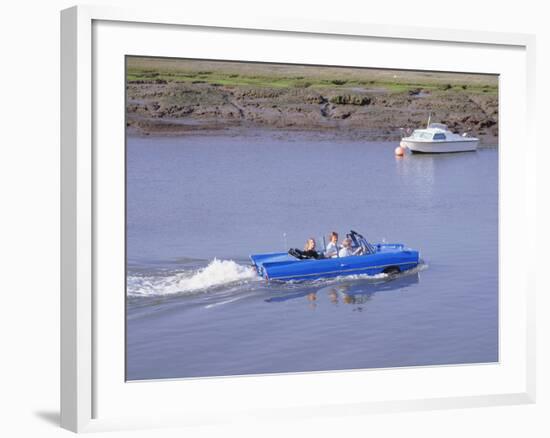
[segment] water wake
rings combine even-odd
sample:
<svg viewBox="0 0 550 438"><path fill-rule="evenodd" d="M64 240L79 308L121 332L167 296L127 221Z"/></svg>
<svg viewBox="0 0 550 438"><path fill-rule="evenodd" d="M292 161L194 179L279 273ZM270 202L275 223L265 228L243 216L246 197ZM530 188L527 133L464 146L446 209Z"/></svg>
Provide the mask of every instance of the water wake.
<svg viewBox="0 0 550 438"><path fill-rule="evenodd" d="M128 275L127 282L127 294L131 297L145 297L166 296L180 294L195 294L208 291L219 291L223 289L232 295L238 290L242 291L241 287L253 282L263 283L253 267L239 264L234 261L214 259L208 265L203 268L174 273L168 273L161 275ZM320 279L308 281L301 281L273 282L273 286L278 290L282 288L292 291L297 288L317 286L321 287L333 284L355 282L359 281L373 284L390 281L418 273L428 268L427 264L421 262L417 267L396 275L391 275L383 273L372 275L363 274L342 276L328 279Z"/></svg>
<svg viewBox="0 0 550 438"><path fill-rule="evenodd" d="M199 270L183 272L165 276L145 276L129 275L127 279L127 292L128 296L162 296L175 294L194 293L202 292L207 290L238 283L243 283L258 279L256 272L252 267L241 265L231 260L222 260L214 259L205 267Z"/></svg>

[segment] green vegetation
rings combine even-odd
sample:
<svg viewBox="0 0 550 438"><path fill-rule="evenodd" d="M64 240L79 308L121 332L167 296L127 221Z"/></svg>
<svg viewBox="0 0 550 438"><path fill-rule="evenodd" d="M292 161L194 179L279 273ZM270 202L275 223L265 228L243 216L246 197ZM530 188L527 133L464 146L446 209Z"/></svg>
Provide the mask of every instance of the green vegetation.
<svg viewBox="0 0 550 438"><path fill-rule="evenodd" d="M228 62L198 61L152 58L137 58L129 57L127 63L127 82L132 83L173 83L206 84L237 88L241 87L282 89L287 88L301 88L342 91L356 88L364 91L379 90L391 93L405 93L420 89L426 91L440 93L444 92L498 94L498 84L496 76L482 75L466 75L467 83L463 74L398 71L332 67L314 68L303 66Z"/></svg>
<svg viewBox="0 0 550 438"><path fill-rule="evenodd" d="M362 106L367 105L371 103L371 99L366 96L344 95L338 95L331 98L330 102L335 104L352 105Z"/></svg>

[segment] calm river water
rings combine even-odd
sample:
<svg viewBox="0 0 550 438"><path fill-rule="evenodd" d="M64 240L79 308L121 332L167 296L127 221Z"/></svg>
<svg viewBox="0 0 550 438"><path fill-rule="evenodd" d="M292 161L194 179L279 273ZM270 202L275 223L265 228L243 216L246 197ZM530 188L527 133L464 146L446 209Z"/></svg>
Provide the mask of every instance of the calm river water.
<svg viewBox="0 0 550 438"><path fill-rule="evenodd" d="M498 149L484 148L472 153L441 155L409 155L398 159L392 154L396 144L335 140L307 134L256 132L238 136L192 136L168 138L127 138L127 380L148 379L491 362L498 360ZM343 236L351 227L373 241L401 242L422 252L423 266L396 279L360 277L292 284L266 284L249 269L248 254L302 247L307 237L321 238L334 229Z"/></svg>

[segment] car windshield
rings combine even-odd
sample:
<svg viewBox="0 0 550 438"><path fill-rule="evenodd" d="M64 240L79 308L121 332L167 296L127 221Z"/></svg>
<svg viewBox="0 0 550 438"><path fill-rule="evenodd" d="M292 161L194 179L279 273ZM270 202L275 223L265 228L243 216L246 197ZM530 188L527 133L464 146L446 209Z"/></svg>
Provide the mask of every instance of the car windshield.
<svg viewBox="0 0 550 438"><path fill-rule="evenodd" d="M376 250L374 246L370 244L364 236L352 230L348 235L351 239L353 243L352 244L352 248L356 250L359 246L363 248L363 254L372 254L376 252Z"/></svg>

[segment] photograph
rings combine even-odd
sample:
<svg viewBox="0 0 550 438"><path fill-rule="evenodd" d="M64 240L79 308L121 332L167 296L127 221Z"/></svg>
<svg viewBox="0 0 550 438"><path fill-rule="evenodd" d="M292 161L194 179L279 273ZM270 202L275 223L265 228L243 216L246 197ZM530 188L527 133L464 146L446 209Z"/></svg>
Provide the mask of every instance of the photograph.
<svg viewBox="0 0 550 438"><path fill-rule="evenodd" d="M126 283L125 298L126 381L234 376L496 363L499 359L499 75L471 72L386 69L348 65L282 64L227 60L126 56L125 63L125 248Z"/></svg>

